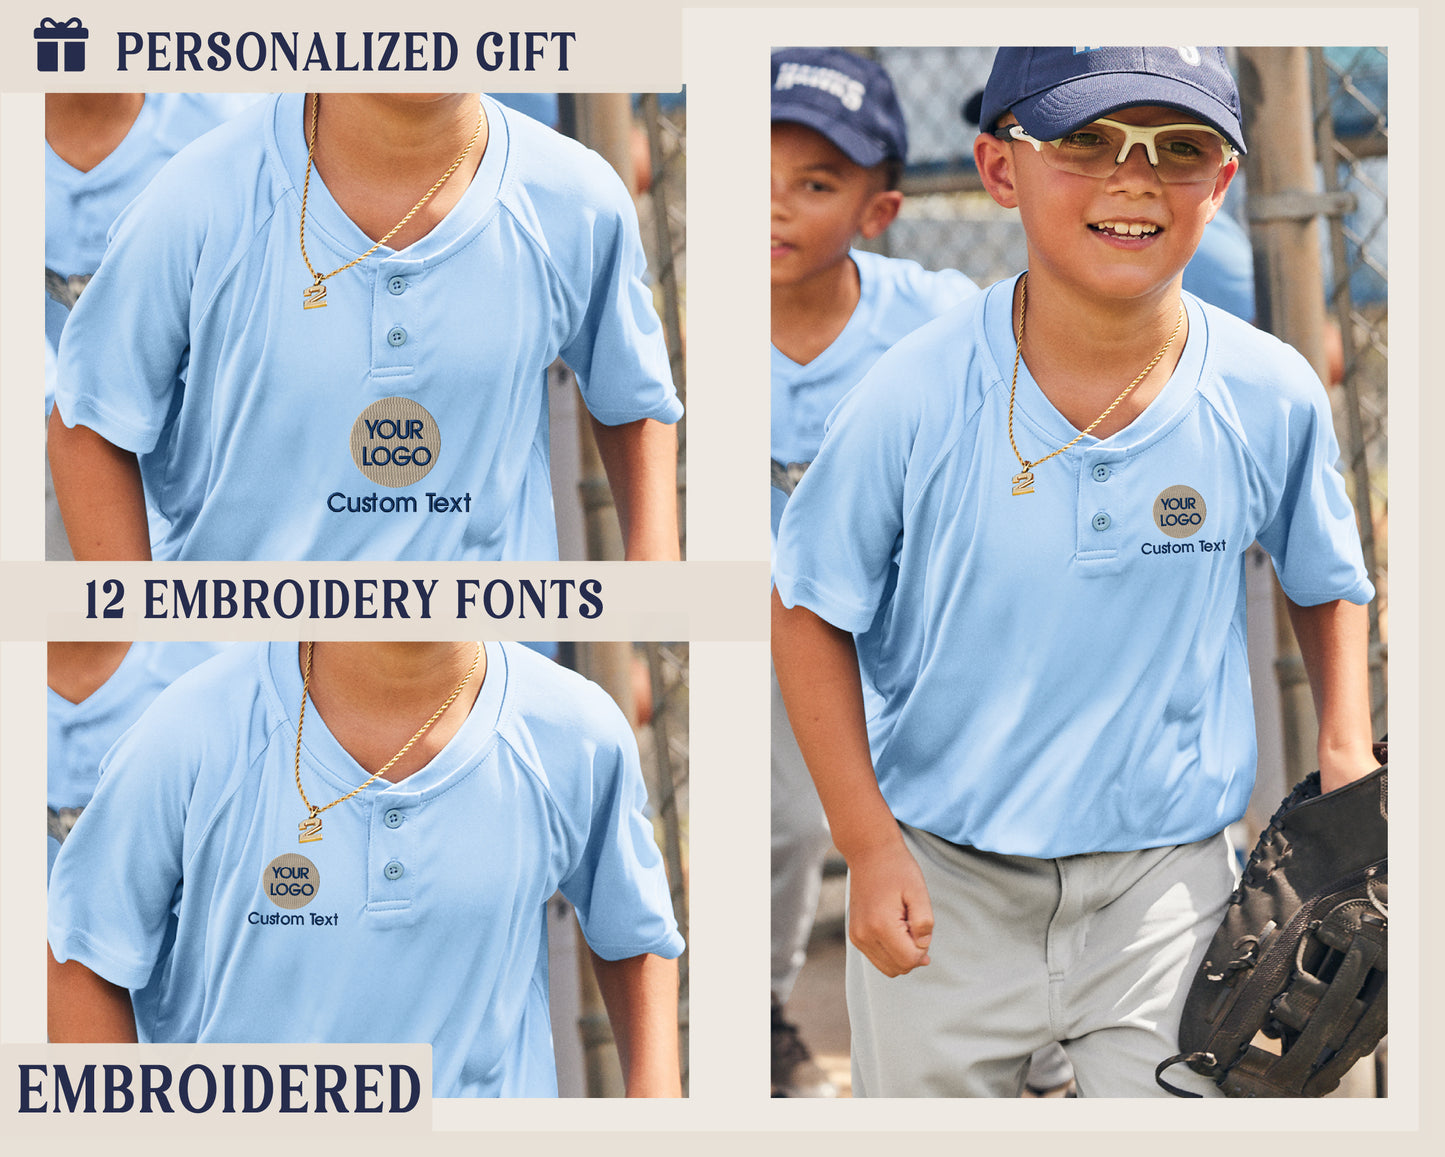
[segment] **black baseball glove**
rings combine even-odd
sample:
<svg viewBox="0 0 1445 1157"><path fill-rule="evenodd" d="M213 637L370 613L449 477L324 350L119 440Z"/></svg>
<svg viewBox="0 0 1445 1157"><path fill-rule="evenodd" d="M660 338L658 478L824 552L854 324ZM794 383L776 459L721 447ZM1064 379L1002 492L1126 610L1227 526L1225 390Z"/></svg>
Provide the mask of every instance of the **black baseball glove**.
<svg viewBox="0 0 1445 1157"><path fill-rule="evenodd" d="M1212 1080L1231 1097L1317 1097L1333 1091L1351 1065L1374 1049L1387 1031L1387 770L1384 744L1377 744L1378 769L1357 781L1322 796L1317 771L1300 783L1281 804L1257 844L1187 996L1179 1033L1180 1053L1156 1067L1157 1083L1176 1096L1198 1097L1166 1082L1164 1072L1179 1061ZM1261 1047L1258 1034L1278 1042L1276 1047Z"/></svg>

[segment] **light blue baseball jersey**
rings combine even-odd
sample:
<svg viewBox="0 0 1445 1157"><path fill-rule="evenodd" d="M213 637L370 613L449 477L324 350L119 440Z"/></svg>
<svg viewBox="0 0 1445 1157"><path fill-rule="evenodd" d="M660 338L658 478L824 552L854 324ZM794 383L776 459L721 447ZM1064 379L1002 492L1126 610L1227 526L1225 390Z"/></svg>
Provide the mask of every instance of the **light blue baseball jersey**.
<svg viewBox="0 0 1445 1157"><path fill-rule="evenodd" d="M1007 437L1009 387L1015 347L1011 324L1012 278L903 340L838 407L819 455L789 502L781 527L774 573L780 597L854 634L869 696L869 737L879 783L895 817L951 841L1001 853L1048 857L1184 843L1215 834L1243 813L1254 777L1255 743L1246 654L1243 562L1255 539L1270 553L1285 592L1299 604L1371 598L1323 387L1297 352L1248 325L1185 294L1190 329L1180 362L1163 390L1130 426L1102 441L1089 437L1035 469L1035 493L1013 495L1012 478L1020 471ZM1020 364L1014 430L1023 457L1038 459L1077 434Z"/></svg>
<svg viewBox="0 0 1445 1157"><path fill-rule="evenodd" d="M218 651L217 643L137 641L132 643L121 663L105 682L80 703L74 703L47 687L47 879L64 838L94 793L102 758L111 745L132 725L157 694L180 675Z"/></svg>
<svg viewBox="0 0 1445 1157"><path fill-rule="evenodd" d="M308 163L300 93L269 100L178 155L116 224L107 256L70 320L62 345L57 400L66 423L83 424L139 456L147 496L165 521L152 545L157 559L554 559L557 552L550 483L545 369L559 356L576 372L588 410L603 424L680 417L661 328L652 305L634 207L621 181L597 154L483 96L489 137L479 169L457 205L427 235L398 253L386 247L325 281L326 307L304 309L303 293L312 283L299 247L300 198ZM372 246L313 171L307 204L306 252L318 272L336 271Z"/></svg>
<svg viewBox="0 0 1445 1157"><path fill-rule="evenodd" d="M99 267L111 226L119 214L175 152L262 96L244 94L148 93L132 127L112 152L90 170L81 172L59 157L47 143L45 151L45 260L48 278L45 311L46 336L50 346L57 347L75 296ZM54 396L47 381L46 412L48 416Z"/></svg>
<svg viewBox="0 0 1445 1157"><path fill-rule="evenodd" d="M882 353L908 333L979 292L977 286L958 270L928 271L915 262L854 249L850 255L859 273L860 299L844 329L822 354L801 365L771 346L771 458L785 469L807 466L817 454L828 414L848 390L852 389ZM774 539L788 494L775 483L771 495L771 522Z"/></svg>
<svg viewBox="0 0 1445 1157"><path fill-rule="evenodd" d="M682 952L659 854L643 810L646 798L633 733L601 688L516 644L488 644L484 686L463 727L425 767L397 784L380 781L323 814L322 841L298 843L298 824L306 815L293 776L296 717L303 689L295 642L235 646L164 692L106 759L97 793L61 850L50 889L49 936L57 960L77 959L106 979L131 989L144 1040L191 1042L431 1042L437 1096L554 1096L556 1089L547 995L545 906L558 889L575 905L588 944L605 959ZM332 736L312 703L304 721L301 776L311 800L323 803L353 790L367 776Z"/></svg>

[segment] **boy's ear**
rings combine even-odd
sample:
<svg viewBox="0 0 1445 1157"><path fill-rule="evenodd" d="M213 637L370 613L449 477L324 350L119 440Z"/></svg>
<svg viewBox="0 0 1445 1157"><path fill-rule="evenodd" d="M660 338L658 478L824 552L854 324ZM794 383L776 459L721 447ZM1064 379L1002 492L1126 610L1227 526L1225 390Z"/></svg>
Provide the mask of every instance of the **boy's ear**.
<svg viewBox="0 0 1445 1157"><path fill-rule="evenodd" d="M1240 167L1240 163L1237 157L1225 165L1216 179L1211 195L1211 205L1206 223L1212 220L1222 206L1229 186Z"/></svg>
<svg viewBox="0 0 1445 1157"><path fill-rule="evenodd" d="M975 141L973 149L975 162L983 184L990 195L1000 206L1007 208L1017 208L1018 202L1013 165L1013 145L988 134L979 134Z"/></svg>
<svg viewBox="0 0 1445 1157"><path fill-rule="evenodd" d="M870 240L881 234L897 217L902 205L903 195L900 190L884 190L873 195L866 207L858 231L865 239Z"/></svg>

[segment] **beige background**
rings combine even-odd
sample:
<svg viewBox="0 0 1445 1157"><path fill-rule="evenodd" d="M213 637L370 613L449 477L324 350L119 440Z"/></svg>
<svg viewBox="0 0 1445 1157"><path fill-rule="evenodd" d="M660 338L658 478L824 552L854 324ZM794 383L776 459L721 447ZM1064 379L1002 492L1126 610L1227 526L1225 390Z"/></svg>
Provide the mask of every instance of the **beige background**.
<svg viewBox="0 0 1445 1157"><path fill-rule="evenodd" d="M1439 814L1439 782L1419 779L1421 702L1436 704L1443 688L1438 663L1421 663L1421 647L1442 645L1441 616L1422 599L1422 574L1440 574L1430 482L1422 489L1419 432L1445 429L1440 394L1419 388L1421 312L1433 321L1443 303L1437 276L1441 240L1433 216L1423 230L1418 166L1440 136L1434 117L1422 127L1420 108L1440 109L1441 20L1433 11L1373 8L1110 9L922 8L681 9L679 3L483 5L247 2L230 17L206 17L195 4L126 1L74 7L91 28L273 29L405 28L452 31L462 49L482 29L577 28L569 77L487 75L478 86L638 90L689 84L689 562L680 566L487 568L486 575L603 576L608 609L584 637L692 639L692 1099L679 1103L437 1102L432 1134L386 1138L341 1122L327 1136L274 1123L200 1122L207 1153L253 1152L284 1134L321 1153L581 1152L796 1153L846 1154L948 1148L1168 1152L1287 1146L1297 1152L1416 1152L1441 1139L1440 1065L1433 1039L1445 1025L1439 998L1418 996L1420 956L1439 962L1440 934L1419 945L1421 816ZM1391 419L1392 519L1392 736L1396 758L1396 912L1391 1097L1386 1101L1261 1102L773 1102L766 1099L760 994L767 966L766 493L759 478L767 427L766 298L762 234L767 50L778 43L991 43L1038 39L1380 44L1390 47L1393 134ZM67 1117L18 1118L13 1064L41 1056L43 1035L44 870L38 840L44 761L44 639L102 633L83 619L84 583L122 570L42 562L39 416L42 175L40 74L34 71L31 29L42 15L73 15L43 6L7 15L0 56L11 91L0 97L0 655L0 1090L0 1136L23 1135L20 1152L194 1153L196 1121L108 1122L86 1138ZM126 74L107 80L92 56L85 85L99 88L280 88L315 83L304 74ZM203 567L186 575L451 577L477 567ZM111 637L217 637L214 623L146 624L128 617ZM297 626L241 623L225 637L296 637ZM397 635L464 633L452 623L399 627ZM331 624L320 637L356 637L356 628ZM447 88L475 83L459 69L447 74ZM1434 210L1442 199L1435 183L1425 199ZM364 83L332 74L332 88Z"/></svg>

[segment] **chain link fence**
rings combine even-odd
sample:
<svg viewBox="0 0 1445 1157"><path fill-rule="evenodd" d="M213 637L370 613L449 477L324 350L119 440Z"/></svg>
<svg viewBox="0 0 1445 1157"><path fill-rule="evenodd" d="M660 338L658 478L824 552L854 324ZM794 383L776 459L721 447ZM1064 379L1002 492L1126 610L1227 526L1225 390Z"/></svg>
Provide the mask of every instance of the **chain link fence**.
<svg viewBox="0 0 1445 1157"><path fill-rule="evenodd" d="M682 94L647 94L639 96L636 106L637 121L646 139L651 175L649 187L638 195L638 209L649 268L654 278L654 301L664 325L674 382L680 398L686 406L685 344L686 298L686 106ZM686 554L686 479L687 416L678 425L678 500L684 558Z"/></svg>
<svg viewBox="0 0 1445 1157"><path fill-rule="evenodd" d="M688 643L652 643L639 644L636 651L646 666L652 706L650 721L642 727L639 737L643 767L654 812L654 826L667 868L674 912L685 940L689 938L688 886L689 872L689 771L690 649ZM684 1095L689 1089L689 971L690 954L685 951L679 962L679 1039Z"/></svg>
<svg viewBox="0 0 1445 1157"><path fill-rule="evenodd" d="M1388 185L1387 56L1384 49L1369 47L1335 47L1310 50L1315 140L1325 195L1343 195L1342 212L1329 218L1325 254L1327 308L1340 335L1340 388L1336 398L1336 424L1340 432L1346 473L1352 482L1366 556L1378 594L1371 608L1372 706L1377 735L1387 730L1388 585L1387 390L1388 336L1388 274L1387 259Z"/></svg>

